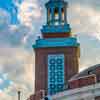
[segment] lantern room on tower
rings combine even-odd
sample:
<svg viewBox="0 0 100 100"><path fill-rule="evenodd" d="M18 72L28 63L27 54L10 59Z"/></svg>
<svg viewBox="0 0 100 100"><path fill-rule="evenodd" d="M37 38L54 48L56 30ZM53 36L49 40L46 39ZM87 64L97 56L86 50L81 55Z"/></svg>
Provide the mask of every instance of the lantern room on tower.
<svg viewBox="0 0 100 100"><path fill-rule="evenodd" d="M61 0L60 2L58 2L59 0L51 0L49 3L46 4L46 8L47 8L47 23L48 25L63 25L67 23L67 18L66 18L66 9L67 9L67 3L64 2L64 1ZM51 3L50 3L51 2Z"/></svg>
<svg viewBox="0 0 100 100"><path fill-rule="evenodd" d="M44 37L54 37L55 35L59 37L61 37L70 36L71 34L70 35L71 30L70 26L67 22L67 11L68 3L63 0L50 0L50 1L45 4L45 5L47 12L47 24L43 26L42 31ZM58 33L56 34L50 34L52 33ZM58 34L59 33L61 34ZM66 33L68 34L65 34Z"/></svg>

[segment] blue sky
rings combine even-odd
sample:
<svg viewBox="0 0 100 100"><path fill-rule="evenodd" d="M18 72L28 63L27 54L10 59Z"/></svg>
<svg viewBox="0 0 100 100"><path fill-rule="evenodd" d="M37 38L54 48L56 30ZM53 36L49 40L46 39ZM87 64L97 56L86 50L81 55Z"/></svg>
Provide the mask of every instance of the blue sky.
<svg viewBox="0 0 100 100"><path fill-rule="evenodd" d="M6 3L4 0L0 0L0 8L2 8L6 10L6 11L10 13L12 21L10 22L13 24L18 23L17 14L18 12L17 7L13 2L13 0L6 0Z"/></svg>
<svg viewBox="0 0 100 100"><path fill-rule="evenodd" d="M2 90L6 87L10 85L10 84L13 82L7 79L7 75L6 74L4 75L0 75L0 82L1 86L0 84L0 89L2 89Z"/></svg>
<svg viewBox="0 0 100 100"><path fill-rule="evenodd" d="M0 0L0 8L4 9L5 10L9 13L10 13L10 14L12 18L10 19L12 19L11 23L16 24L18 22L17 17L17 8L14 4L12 0L6 0L6 3L4 0ZM9 86L11 81L7 79L5 79L3 75L0 75L0 81L1 79L0 83L1 81L0 88L1 89L3 90L5 87Z"/></svg>
<svg viewBox="0 0 100 100"><path fill-rule="evenodd" d="M0 96L2 97L0 100L5 100L3 99L12 100L16 100L16 90L20 88L23 93L22 100L23 100L30 95L29 94L33 93L34 91L34 52L32 49L32 44L35 43L35 40L38 35L40 35L40 29L45 22L46 20L44 4L44 3L49 0L5 0L0 0L0 51ZM99 55L100 49L100 23L98 23L100 20L100 1L98 0L66 0L69 2L68 15L68 21L70 24L72 28L72 33L76 35L81 45L80 69L81 70L82 70L96 64L100 63L99 58L100 60L100 53Z"/></svg>

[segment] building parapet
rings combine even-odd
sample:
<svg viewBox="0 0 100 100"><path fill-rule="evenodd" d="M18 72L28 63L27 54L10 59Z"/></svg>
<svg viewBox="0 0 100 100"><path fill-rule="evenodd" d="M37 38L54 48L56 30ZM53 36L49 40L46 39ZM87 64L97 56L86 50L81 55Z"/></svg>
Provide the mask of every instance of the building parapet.
<svg viewBox="0 0 100 100"><path fill-rule="evenodd" d="M100 96L100 83L95 84L91 85L85 87L73 89L71 90L64 91L60 93L58 93L52 96L52 100L66 100L64 99L73 100L79 100L79 98L83 100L96 100L93 98ZM89 98L89 97L93 99L83 99L85 98Z"/></svg>

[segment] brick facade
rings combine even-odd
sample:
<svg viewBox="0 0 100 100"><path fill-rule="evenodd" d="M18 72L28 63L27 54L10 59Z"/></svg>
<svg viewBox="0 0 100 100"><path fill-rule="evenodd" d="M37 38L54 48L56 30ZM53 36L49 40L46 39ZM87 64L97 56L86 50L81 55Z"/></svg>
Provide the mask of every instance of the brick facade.
<svg viewBox="0 0 100 100"><path fill-rule="evenodd" d="M96 97L95 96L95 100L100 100L100 96Z"/></svg>
<svg viewBox="0 0 100 100"><path fill-rule="evenodd" d="M41 100L45 95L44 91L39 91L34 94L30 96L29 100Z"/></svg>
<svg viewBox="0 0 100 100"><path fill-rule="evenodd" d="M79 78L74 80L70 80L69 83L69 89L81 88L82 87L94 84L97 82L96 75L94 74L92 75L90 75Z"/></svg>
<svg viewBox="0 0 100 100"><path fill-rule="evenodd" d="M43 38L61 38L70 37L71 35L71 33L54 33L48 34L50 33L46 34L48 33L44 34L43 33Z"/></svg>
<svg viewBox="0 0 100 100"><path fill-rule="evenodd" d="M63 53L65 57L65 82L69 81L67 80L69 79L74 75L78 73L79 69L78 70L79 66L78 68L79 64L79 48L77 47L64 47L62 48L41 48L35 49L35 92L38 92L40 90L47 90L48 86L47 88L48 82L47 84L48 80L48 68L47 64L48 62L47 58L48 54L58 54L62 53L61 54Z"/></svg>

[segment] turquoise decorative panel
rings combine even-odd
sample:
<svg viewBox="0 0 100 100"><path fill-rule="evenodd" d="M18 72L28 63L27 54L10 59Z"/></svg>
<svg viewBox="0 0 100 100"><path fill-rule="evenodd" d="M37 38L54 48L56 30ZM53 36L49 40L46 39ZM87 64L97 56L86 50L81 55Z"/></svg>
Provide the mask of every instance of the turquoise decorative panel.
<svg viewBox="0 0 100 100"><path fill-rule="evenodd" d="M51 95L63 90L64 82L64 54L55 54L57 55L52 54L54 55L48 55L48 93Z"/></svg>

